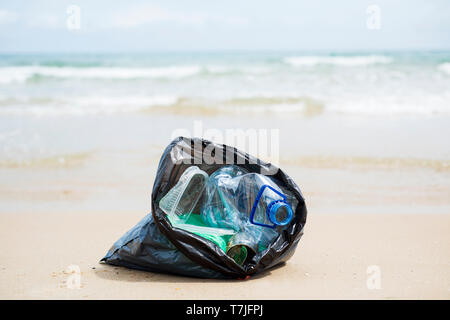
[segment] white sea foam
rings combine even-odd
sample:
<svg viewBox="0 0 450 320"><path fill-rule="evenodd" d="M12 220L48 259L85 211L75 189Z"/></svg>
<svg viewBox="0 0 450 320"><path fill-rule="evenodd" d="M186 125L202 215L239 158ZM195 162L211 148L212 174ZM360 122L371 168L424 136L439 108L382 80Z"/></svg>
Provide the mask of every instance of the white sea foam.
<svg viewBox="0 0 450 320"><path fill-rule="evenodd" d="M62 62L49 60L29 61L27 66L9 65L0 66L0 115L76 115L97 114L171 112L175 114L218 114L242 111L256 113L292 113L296 116L307 110L320 115L331 113L370 115L377 114L450 114L450 64L448 56L425 62L394 55L368 55L359 54L335 56L256 56L249 59L234 60L228 57L189 60L178 58L171 60L152 61L148 60L128 62L111 60L97 62L95 67L88 59L84 64L77 60ZM337 66L333 68L314 68L321 65ZM164 81L139 81L139 79L160 79Z"/></svg>
<svg viewBox="0 0 450 320"><path fill-rule="evenodd" d="M179 99L175 96L165 96L161 95L153 96L103 96L97 95L95 96L85 96L69 97L65 100L60 98L50 99L26 99L0 100L0 115L17 115L46 116L77 115L80 116L86 115L107 114L138 112L153 106L167 106L176 103Z"/></svg>
<svg viewBox="0 0 450 320"><path fill-rule="evenodd" d="M156 107L158 111L165 110L176 113L182 109L186 112L192 114L202 114L208 110L215 114L244 113L260 113L269 112L273 113L300 112L308 113L321 111L322 107L319 102L306 97L282 97L262 95L258 96L237 97L223 100L197 98L193 97L185 97L157 95L153 96L137 95L92 95L86 96L78 95L76 96L56 97L10 98L4 97L0 99L0 115L29 116L77 116L107 114L150 112Z"/></svg>
<svg viewBox="0 0 450 320"><path fill-rule="evenodd" d="M211 65L202 66L194 65L174 65L170 66L133 68L119 67L67 67L29 66L16 66L0 67L0 84L17 83L23 83L35 77L42 77L72 79L88 79L111 80L150 79L156 78L167 79L180 79L204 73L211 74L220 75L237 73L255 75L270 73L273 70L265 66L249 66L245 65L241 66Z"/></svg>
<svg viewBox="0 0 450 320"><path fill-rule="evenodd" d="M205 112L213 114L250 113L262 114L268 112L272 114L280 114L291 113L311 115L319 115L325 113L331 113L355 115L389 115L416 114L421 115L450 114L450 91L438 94L426 94L418 93L400 98L394 95L370 96L360 95L325 97L319 99L303 96L269 96L264 94L256 96L237 96L225 99L215 98L186 97L171 95L88 95L28 98L0 98L0 115L31 116L58 116L71 115L76 116L110 114L150 112L154 110L178 113L182 111L188 114L204 114Z"/></svg>
<svg viewBox="0 0 450 320"><path fill-rule="evenodd" d="M367 56L294 56L285 58L284 62L295 67L307 66L326 65L344 66L348 67L359 66L363 66L375 64L387 64L392 62L392 58L386 56L374 55L369 55Z"/></svg>
<svg viewBox="0 0 450 320"><path fill-rule="evenodd" d="M443 115L450 115L450 110L449 103L450 99L450 95L448 94L436 95L431 94L426 96L414 95L410 97L399 98L394 96L386 96L374 98L372 97L354 97L350 100L340 98L327 101L326 109L328 112L341 114L370 116L373 115L377 116L412 115L423 115L428 116L440 114Z"/></svg>
<svg viewBox="0 0 450 320"><path fill-rule="evenodd" d="M0 84L14 83L17 82L21 83L26 81L28 78L32 76L32 73L30 67L3 67L1 68L0 69Z"/></svg>
<svg viewBox="0 0 450 320"><path fill-rule="evenodd" d="M273 70L267 66L258 65L250 66L252 65L242 66L236 66L216 65L209 65L205 67L206 72L212 74L218 74L218 75L222 74L239 73L251 75L257 75L270 73L270 72L275 70Z"/></svg>
<svg viewBox="0 0 450 320"><path fill-rule="evenodd" d="M449 75L450 75L450 62L445 62L447 63L443 63L438 66L438 69Z"/></svg>
<svg viewBox="0 0 450 320"><path fill-rule="evenodd" d="M60 78L99 79L114 79L123 80L145 78L160 78L179 79L197 74L201 71L200 67L195 65L189 66L173 66L146 68L101 67L90 67L86 68L66 67L25 66L4 67L0 68L0 83L6 84L16 82L24 82L35 76Z"/></svg>

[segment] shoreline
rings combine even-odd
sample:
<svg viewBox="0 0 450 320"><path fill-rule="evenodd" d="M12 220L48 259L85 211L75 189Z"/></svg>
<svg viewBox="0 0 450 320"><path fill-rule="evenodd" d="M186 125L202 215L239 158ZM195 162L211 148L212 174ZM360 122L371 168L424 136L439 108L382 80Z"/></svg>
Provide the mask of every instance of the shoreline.
<svg viewBox="0 0 450 320"><path fill-rule="evenodd" d="M4 246L0 254L0 299L271 299L450 299L450 215L444 214L318 214L309 212L304 234L294 255L287 263L246 281L200 279L132 270L98 263L112 244L146 214L117 212L103 213L20 213L0 213L0 238ZM379 267L381 289L368 289L367 282L373 274L373 266ZM76 286L77 265L80 271L80 288L70 288L71 284Z"/></svg>

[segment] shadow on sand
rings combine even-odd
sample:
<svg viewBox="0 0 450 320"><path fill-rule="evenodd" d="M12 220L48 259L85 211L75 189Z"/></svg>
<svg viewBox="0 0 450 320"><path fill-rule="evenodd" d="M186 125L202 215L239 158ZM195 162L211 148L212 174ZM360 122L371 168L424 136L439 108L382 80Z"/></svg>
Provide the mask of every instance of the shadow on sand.
<svg viewBox="0 0 450 320"><path fill-rule="evenodd" d="M153 282L176 283L210 283L221 282L219 283L241 281L243 280L225 279L208 279L188 277L178 275L149 272L108 265L106 264L101 264L92 270L95 275L106 280L134 282ZM255 276L248 279L247 281L255 280L269 276L271 272L284 266L287 264L283 262Z"/></svg>

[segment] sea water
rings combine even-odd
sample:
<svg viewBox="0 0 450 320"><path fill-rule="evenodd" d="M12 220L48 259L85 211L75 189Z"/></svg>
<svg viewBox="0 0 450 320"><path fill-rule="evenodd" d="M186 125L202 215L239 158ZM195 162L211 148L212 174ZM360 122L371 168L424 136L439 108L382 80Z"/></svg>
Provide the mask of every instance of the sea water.
<svg viewBox="0 0 450 320"><path fill-rule="evenodd" d="M405 209L411 197L417 202L415 209L432 207L441 213L448 210L450 158L448 139L450 135L450 52L251 52L243 53L221 52L205 53L72 54L40 54L0 55L0 198L4 210L27 210L38 202L42 211L48 208L47 201L57 201L52 207L67 208L67 200L79 208L129 208L139 202L138 208L148 208L148 198L159 157L177 130L184 129L192 132L195 122L201 122L203 128L224 132L228 129L278 130L276 159L283 167L287 167L314 204L353 203L355 208L373 208L380 203L372 199L380 196Z"/></svg>

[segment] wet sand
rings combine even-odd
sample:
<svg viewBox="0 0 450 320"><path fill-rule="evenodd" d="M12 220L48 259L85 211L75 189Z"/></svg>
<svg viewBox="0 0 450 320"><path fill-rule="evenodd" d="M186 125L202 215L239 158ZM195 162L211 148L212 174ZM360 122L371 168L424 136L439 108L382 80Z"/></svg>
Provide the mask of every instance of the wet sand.
<svg viewBox="0 0 450 320"><path fill-rule="evenodd" d="M115 240L136 223L146 212L112 212L38 213L0 213L0 220L2 249L0 253L0 299L328 299L450 299L450 215L430 214L320 214L310 213L304 235L294 256L284 265L245 281L233 280L228 281L199 279L131 270L97 263Z"/></svg>

